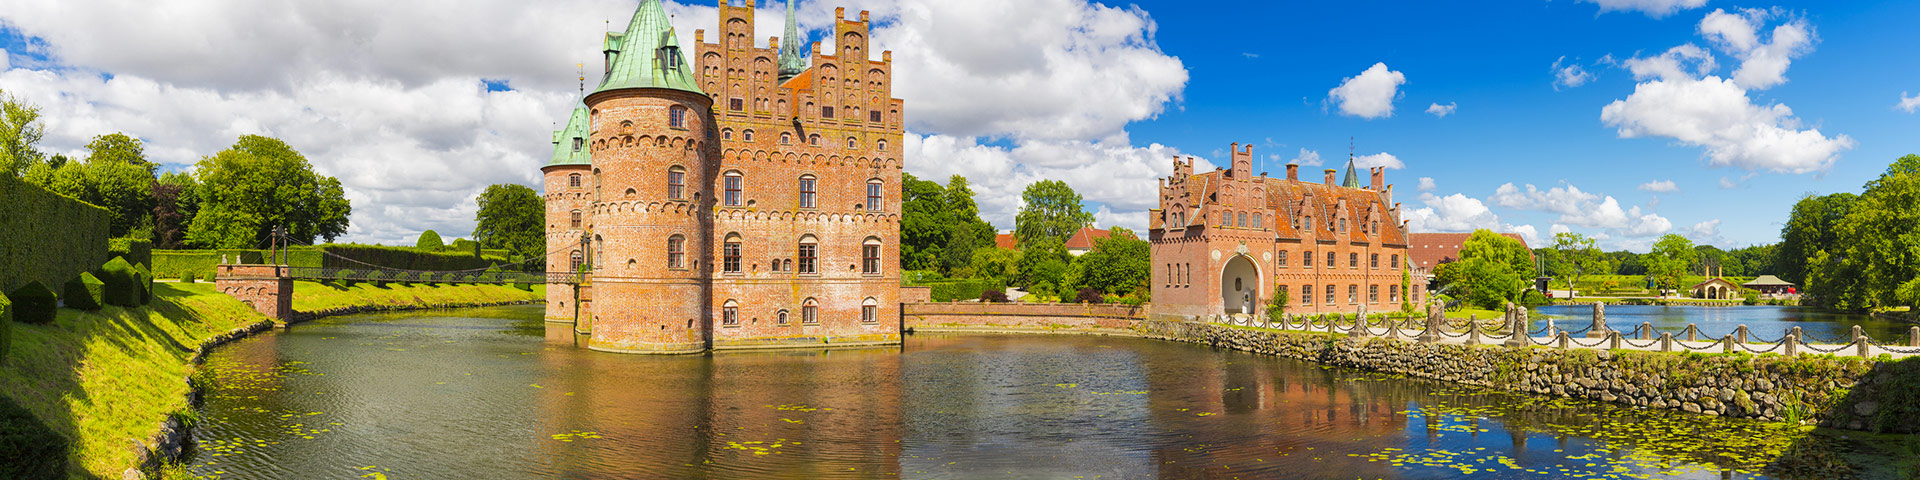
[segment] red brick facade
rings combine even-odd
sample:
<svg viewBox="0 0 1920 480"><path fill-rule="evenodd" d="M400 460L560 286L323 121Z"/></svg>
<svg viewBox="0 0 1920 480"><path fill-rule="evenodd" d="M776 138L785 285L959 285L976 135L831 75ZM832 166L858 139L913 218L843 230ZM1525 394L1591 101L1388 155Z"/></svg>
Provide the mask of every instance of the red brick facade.
<svg viewBox="0 0 1920 480"><path fill-rule="evenodd" d="M1152 255L1153 315L1187 317L1263 311L1273 295L1288 295L1287 313L1337 313L1398 311L1403 300L1418 303L1425 298L1420 278L1403 283L1403 271L1408 270L1406 231L1382 168L1372 168L1367 186L1346 187L1335 183L1335 170L1326 170L1323 184L1298 179L1297 165L1288 165L1287 179L1252 173L1252 147L1233 144L1230 169L1194 174L1192 161L1175 159L1175 173L1162 181L1160 208L1149 212Z"/></svg>
<svg viewBox="0 0 1920 480"><path fill-rule="evenodd" d="M264 316L283 323L292 319L293 281L285 265L253 265L227 264L217 266L216 288L221 292L252 306Z"/></svg>
<svg viewBox="0 0 1920 480"><path fill-rule="evenodd" d="M706 31L695 31L694 73L706 95L664 88L639 88L601 91L588 96L591 165L551 165L545 168L550 271L566 271L583 232L591 237L587 261L593 265L590 349L635 353L690 353L714 349L792 346L898 344L900 299L898 261L903 103L891 97L891 53L883 52L879 61L869 60L867 13L857 21L836 20L834 49L814 45L809 69L782 83L776 79L777 44L752 46L754 6L737 7L719 4L719 43L706 43ZM547 317L558 322L575 318L572 288L550 288ZM671 117L678 108L687 112L676 127ZM579 226L572 225L573 211L585 212ZM584 175L576 188L570 176Z"/></svg>

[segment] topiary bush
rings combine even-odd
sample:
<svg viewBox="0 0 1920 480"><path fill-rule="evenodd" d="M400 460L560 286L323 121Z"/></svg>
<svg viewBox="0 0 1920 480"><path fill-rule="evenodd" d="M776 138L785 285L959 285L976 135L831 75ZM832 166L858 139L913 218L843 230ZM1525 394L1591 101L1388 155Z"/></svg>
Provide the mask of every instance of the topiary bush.
<svg viewBox="0 0 1920 480"><path fill-rule="evenodd" d="M66 283L63 288L63 298L67 307L82 310L99 310L104 304L104 297L105 287L104 283L91 273L83 273Z"/></svg>
<svg viewBox="0 0 1920 480"><path fill-rule="evenodd" d="M197 280L195 272L188 271L183 273L180 277L180 283L195 283Z"/></svg>
<svg viewBox="0 0 1920 480"><path fill-rule="evenodd" d="M105 284L104 300L106 304L125 307L136 307L140 305L141 294L136 272L131 264L122 258L116 257L106 263L95 276Z"/></svg>
<svg viewBox="0 0 1920 480"><path fill-rule="evenodd" d="M51 288L36 280L30 282L7 295L12 305L14 321L32 324L47 324L53 322L57 314L58 296Z"/></svg>
<svg viewBox="0 0 1920 480"><path fill-rule="evenodd" d="M143 264L135 264L136 284L140 286L141 292L140 305L151 305L153 298L153 273Z"/></svg>
<svg viewBox="0 0 1920 480"><path fill-rule="evenodd" d="M8 460L0 463L0 478L21 479L66 478L68 441L44 424L29 411L18 405L7 396L0 395L0 457Z"/></svg>

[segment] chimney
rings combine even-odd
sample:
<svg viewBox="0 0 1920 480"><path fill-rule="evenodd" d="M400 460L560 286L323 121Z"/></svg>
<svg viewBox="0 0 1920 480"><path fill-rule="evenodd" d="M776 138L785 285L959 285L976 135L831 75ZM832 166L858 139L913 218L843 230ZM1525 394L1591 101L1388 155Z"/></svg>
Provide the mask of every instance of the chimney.
<svg viewBox="0 0 1920 480"><path fill-rule="evenodd" d="M1298 181L1298 175L1299 165L1290 163L1286 165L1286 179L1290 181Z"/></svg>
<svg viewBox="0 0 1920 480"><path fill-rule="evenodd" d="M1337 169L1324 169L1325 177L1325 184L1328 186L1336 186L1336 177Z"/></svg>
<svg viewBox="0 0 1920 480"><path fill-rule="evenodd" d="M1371 189L1378 192L1384 190L1384 173L1385 167L1370 167Z"/></svg>
<svg viewBox="0 0 1920 480"><path fill-rule="evenodd" d="M835 12L836 20L844 21L845 18L844 13L845 7L836 7Z"/></svg>

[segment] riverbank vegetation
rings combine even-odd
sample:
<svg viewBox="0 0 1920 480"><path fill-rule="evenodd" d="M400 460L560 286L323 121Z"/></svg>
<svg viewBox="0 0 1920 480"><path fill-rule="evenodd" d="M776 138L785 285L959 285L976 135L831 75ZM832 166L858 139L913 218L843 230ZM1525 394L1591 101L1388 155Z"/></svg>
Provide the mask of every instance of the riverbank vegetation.
<svg viewBox="0 0 1920 480"><path fill-rule="evenodd" d="M368 282L356 282L350 285L344 282L321 283L306 281L295 281L293 309L298 312L321 312L347 308L394 309L442 308L514 302L537 302L545 300L545 284L530 285L525 290L510 285L470 284L387 283L380 285Z"/></svg>
<svg viewBox="0 0 1920 480"><path fill-rule="evenodd" d="M1920 201L1920 155L1907 155L1895 161L1881 176L1865 184L1859 196L1847 193L1805 197L1796 204L1782 234L1783 279L1804 282L1809 297L1823 306L1842 311L1865 311L1901 307L1920 307L1920 256L1913 253L1920 250Z"/></svg>
<svg viewBox="0 0 1920 480"><path fill-rule="evenodd" d="M1009 287L1019 287L1030 293L1022 301L1143 304L1150 299L1147 278L1151 273L1150 244L1131 231L1117 227L1107 231L1088 231L1095 218L1081 208L1081 197L1062 181L1041 181L1028 186L1023 193L1024 206L1016 218L1016 230L1006 242L999 241L991 225L980 219L967 179L955 175L944 185L915 178L905 175L901 244L903 285L931 287L934 301L985 299L1000 302L1001 296L992 295ZM1066 245L1077 235L1086 235L1089 249L1078 255L1071 253Z"/></svg>

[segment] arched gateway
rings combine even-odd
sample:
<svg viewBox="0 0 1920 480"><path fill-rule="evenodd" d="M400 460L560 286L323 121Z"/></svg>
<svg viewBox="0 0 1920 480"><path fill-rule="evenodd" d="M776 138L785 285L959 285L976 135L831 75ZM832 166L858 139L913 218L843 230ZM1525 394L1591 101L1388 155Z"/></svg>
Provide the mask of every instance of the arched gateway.
<svg viewBox="0 0 1920 480"><path fill-rule="evenodd" d="M1261 294L1259 288L1263 283L1257 267L1246 255L1236 255L1224 265L1221 275L1221 290L1224 313L1232 314L1245 313L1251 314L1261 311Z"/></svg>

